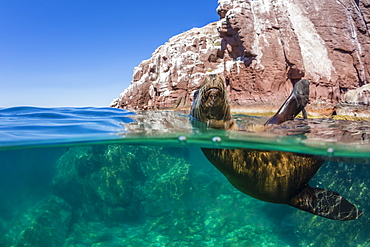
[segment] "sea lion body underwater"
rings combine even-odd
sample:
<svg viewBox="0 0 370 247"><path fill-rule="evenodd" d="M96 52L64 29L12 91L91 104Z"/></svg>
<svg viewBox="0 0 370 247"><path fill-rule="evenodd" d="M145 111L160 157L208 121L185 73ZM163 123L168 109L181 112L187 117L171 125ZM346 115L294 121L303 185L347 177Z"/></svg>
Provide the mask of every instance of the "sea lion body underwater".
<svg viewBox="0 0 370 247"><path fill-rule="evenodd" d="M269 151L246 149L202 148L202 151L209 161L221 172L235 188L248 195L263 201L274 203L286 204L320 216L336 220L355 220L363 213L336 192L318 188L309 187L308 183L325 161L317 156L279 151ZM232 119L224 81L218 75L210 75L205 80L202 86L194 96L194 100L191 111L191 116L198 121L206 123L208 127L228 130L237 129L236 124ZM309 89L309 81L303 80L296 83L291 94L274 116L267 121L265 125L274 124L279 124L285 121L294 119L297 114L304 109L308 101Z"/></svg>

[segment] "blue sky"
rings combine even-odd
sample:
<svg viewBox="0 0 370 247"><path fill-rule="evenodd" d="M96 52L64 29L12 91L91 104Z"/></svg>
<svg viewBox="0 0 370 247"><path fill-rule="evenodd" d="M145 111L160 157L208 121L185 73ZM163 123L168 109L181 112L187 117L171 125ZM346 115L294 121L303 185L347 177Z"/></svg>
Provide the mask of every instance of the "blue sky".
<svg viewBox="0 0 370 247"><path fill-rule="evenodd" d="M143 59L148 59L157 47L163 44L171 37L195 27L201 27L220 18L216 14L217 0L189 0L185 1L165 0L160 1L146 0L141 1L115 0L102 1L74 0L0 0L0 107L6 107L26 105L47 107L56 106L108 106L112 99L117 98L122 91L128 86L132 78L132 71Z"/></svg>

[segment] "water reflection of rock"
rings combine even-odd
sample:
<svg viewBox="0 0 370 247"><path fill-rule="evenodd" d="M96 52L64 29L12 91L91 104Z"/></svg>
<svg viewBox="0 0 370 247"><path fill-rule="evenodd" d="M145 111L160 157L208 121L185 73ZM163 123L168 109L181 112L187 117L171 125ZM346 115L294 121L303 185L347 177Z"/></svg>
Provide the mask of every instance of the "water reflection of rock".
<svg viewBox="0 0 370 247"><path fill-rule="evenodd" d="M341 120L332 118L302 119L296 119L293 121L289 121L279 125L267 127L263 126L263 123L266 122L267 117L258 117L241 114L237 114L232 116L237 123L239 131L233 131L223 133L230 136L237 136L241 135L241 139L244 133L255 133L264 136L271 133L283 136L299 136L308 141L321 141L325 143L333 142L341 144L369 144L370 126L368 121L363 120L361 121ZM193 127L190 121L190 117L186 111L136 111L137 114L130 117L135 121L124 125L126 131L121 134L128 137L143 136L148 136L163 135L167 137L177 137L182 133L192 137L193 134L196 139L198 131L194 131Z"/></svg>
<svg viewBox="0 0 370 247"><path fill-rule="evenodd" d="M237 121L240 132L260 132L264 136L268 133L272 133L281 136L296 136L307 142L311 142L334 143L342 145L354 145L358 144L364 146L364 148L369 148L368 144L370 144L370 128L369 121L361 121L341 120L330 118L304 119L296 119L293 121L288 121L280 125L268 127L263 127L262 124L265 120L265 118L258 118L240 114L233 117Z"/></svg>
<svg viewBox="0 0 370 247"><path fill-rule="evenodd" d="M135 121L133 122L124 124L125 130L128 132L121 134L132 136L136 135L143 136L151 136L161 134L174 134L178 135L180 133L192 133L192 128L189 119L188 111L135 111L136 115L129 116Z"/></svg>

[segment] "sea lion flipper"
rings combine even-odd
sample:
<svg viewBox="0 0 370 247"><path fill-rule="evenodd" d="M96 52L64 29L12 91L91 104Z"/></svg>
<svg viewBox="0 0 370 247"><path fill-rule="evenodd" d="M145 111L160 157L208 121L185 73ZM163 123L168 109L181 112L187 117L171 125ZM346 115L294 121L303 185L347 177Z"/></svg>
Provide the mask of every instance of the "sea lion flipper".
<svg viewBox="0 0 370 247"><path fill-rule="evenodd" d="M320 216L331 219L344 221L353 220L357 219L363 215L362 211L358 210L357 207L349 202L339 194L335 192L319 188L315 188L308 186L299 193L294 197L293 197L289 205L311 213Z"/></svg>
<svg viewBox="0 0 370 247"><path fill-rule="evenodd" d="M304 119L307 119L307 113L305 108L302 109L302 114Z"/></svg>
<svg viewBox="0 0 370 247"><path fill-rule="evenodd" d="M274 116L269 119L264 125L279 124L289 120L293 120L301 111L303 111L309 100L309 86L310 82L306 79L302 79L295 84L293 89L290 95ZM305 111L302 113L305 114Z"/></svg>

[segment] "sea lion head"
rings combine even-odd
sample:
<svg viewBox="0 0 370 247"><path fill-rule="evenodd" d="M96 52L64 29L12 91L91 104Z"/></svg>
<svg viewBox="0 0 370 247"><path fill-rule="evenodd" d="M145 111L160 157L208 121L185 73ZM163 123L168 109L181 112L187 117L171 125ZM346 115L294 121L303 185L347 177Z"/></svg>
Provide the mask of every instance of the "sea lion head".
<svg viewBox="0 0 370 247"><path fill-rule="evenodd" d="M194 93L194 100L192 106L191 113L192 117L200 121L206 122L213 121L227 121L231 120L230 107L224 82L220 76L212 74L206 77L202 84L202 87Z"/></svg>

